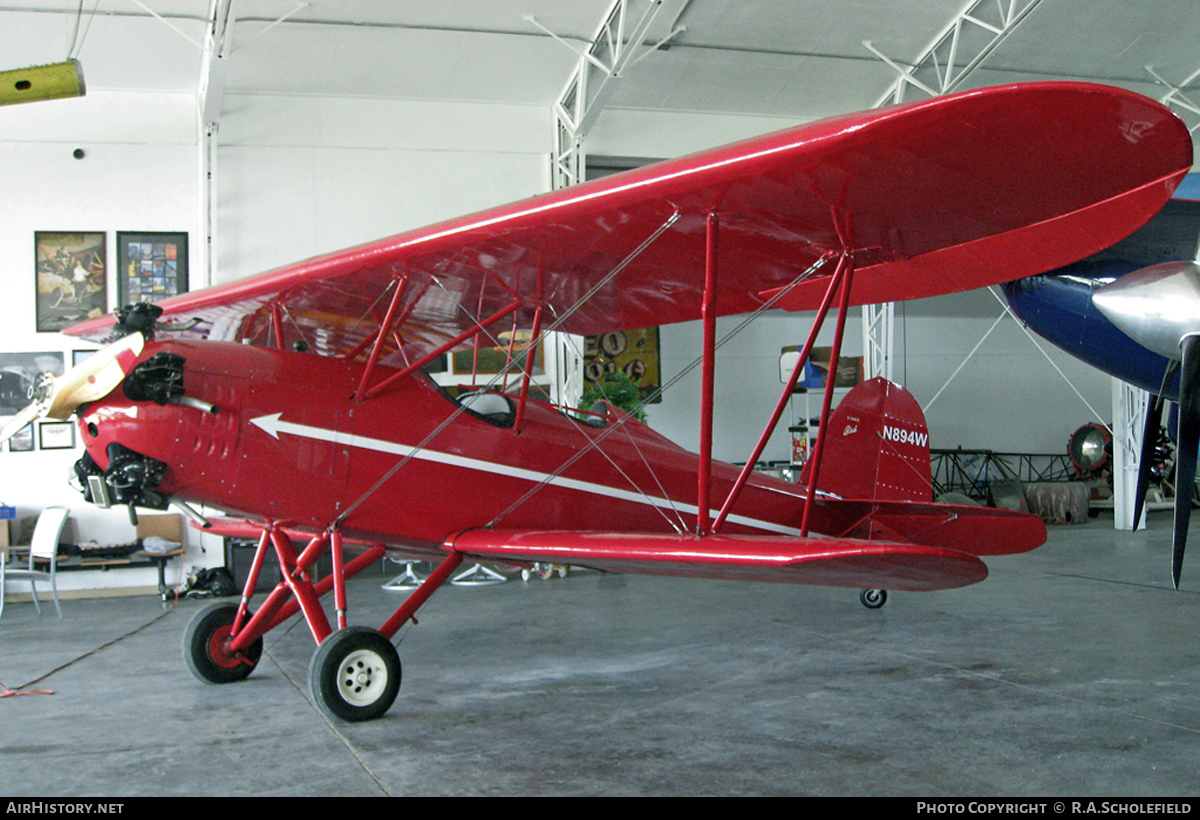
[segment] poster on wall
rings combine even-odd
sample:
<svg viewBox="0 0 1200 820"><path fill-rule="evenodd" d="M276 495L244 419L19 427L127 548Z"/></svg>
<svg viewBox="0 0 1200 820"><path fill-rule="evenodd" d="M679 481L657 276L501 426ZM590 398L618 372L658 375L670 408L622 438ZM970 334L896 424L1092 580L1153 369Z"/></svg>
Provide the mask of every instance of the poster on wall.
<svg viewBox="0 0 1200 820"><path fill-rule="evenodd" d="M620 373L627 377L637 389L643 399L652 396L651 403L661 402L661 395L655 395L660 385L659 331L657 327L606 333L585 337L584 348L584 375L587 383L599 385L609 383L614 375Z"/></svg>
<svg viewBox="0 0 1200 820"><path fill-rule="evenodd" d="M139 302L156 301L187 292L188 288L188 241L186 232L117 232L118 305L122 306Z"/></svg>
<svg viewBox="0 0 1200 820"><path fill-rule="evenodd" d="M11 438L7 442L8 452L33 452L35 448L34 446L33 427L35 426L31 423L23 428Z"/></svg>
<svg viewBox="0 0 1200 820"><path fill-rule="evenodd" d="M65 358L63 352L0 352L0 417L12 416L16 414L30 403L31 390L45 374L63 375Z"/></svg>
<svg viewBox="0 0 1200 820"><path fill-rule="evenodd" d="M107 311L106 238L105 232L36 231L35 236L36 296L36 332L57 332L76 323L103 315Z"/></svg>

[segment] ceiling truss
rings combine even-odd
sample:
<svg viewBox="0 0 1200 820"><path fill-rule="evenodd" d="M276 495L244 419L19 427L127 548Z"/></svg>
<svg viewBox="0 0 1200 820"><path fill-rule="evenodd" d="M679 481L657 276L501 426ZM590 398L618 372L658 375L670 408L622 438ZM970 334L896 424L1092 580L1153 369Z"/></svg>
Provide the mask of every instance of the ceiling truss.
<svg viewBox="0 0 1200 820"><path fill-rule="evenodd" d="M863 46L897 72L897 79L885 94L876 102L875 107L925 97L934 97L955 91L975 68L1040 4L1043 0L974 0L959 13L911 67L902 66L874 47L871 41L863 40Z"/></svg>
<svg viewBox="0 0 1200 820"><path fill-rule="evenodd" d="M580 49L549 31L530 15L527 20L575 53L578 61L554 107L556 129L553 188L566 187L583 180L584 166L583 140L611 96L621 75L684 30L673 26L689 0L652 0L634 20L636 0L615 0L609 7L588 46ZM647 38L655 24L665 20L672 20L669 32L648 44Z"/></svg>

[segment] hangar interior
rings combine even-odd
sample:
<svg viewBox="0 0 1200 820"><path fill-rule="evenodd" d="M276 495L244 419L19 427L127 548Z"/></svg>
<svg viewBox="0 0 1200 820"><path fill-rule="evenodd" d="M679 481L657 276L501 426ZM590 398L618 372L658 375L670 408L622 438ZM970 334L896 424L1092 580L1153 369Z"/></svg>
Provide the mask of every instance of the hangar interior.
<svg viewBox="0 0 1200 820"><path fill-rule="evenodd" d="M899 598L878 614L839 591L738 584L571 574L558 580L446 591L405 651L416 672L391 716L370 727L333 727L306 710L303 681L312 639L297 628L267 646L274 663L246 687L197 687L174 653L184 619L124 592L156 590L155 568L62 573L63 620L11 598L0 624L0 681L13 689L54 688L55 697L15 697L0 706L29 736L4 752L3 794L919 794L1194 794L1200 715L1194 704L1194 592L1169 590L1167 520L1154 515L1149 531L1115 532L1111 515L1052 531L1047 548L1006 561L977 589ZM107 270L119 270L121 233L186 233L187 288L196 289L553 189L609 167L666 159L826 117L956 91L1030 80L1073 80L1118 85L1164 103L1194 126L1200 9L1187 0L868 0L861 2L734 0L507 0L489 3L333 0L0 0L0 71L78 59L86 82L85 96L0 107L0 155L5 203L0 229L8 297L0 306L0 348L19 361L46 352L69 364L89 344L39 329L36 233L101 233ZM925 405L933 447L1059 455L1082 424L1113 422L1114 379L1030 336L986 290L897 304L890 372ZM772 311L722 350L716 376L714 456L744 461L780 391L780 349L802 342L810 317ZM124 542L136 535L124 511L89 506L64 479L83 447L45 432L27 452L5 447L0 502L28 519L50 504L68 506L77 541ZM646 409L650 426L689 449L696 449L698 374ZM674 374L700 354L699 322L660 327L661 371ZM220 541L188 531L181 567L216 564ZM771 438L763 459L786 463L793 445L785 425ZM71 753L75 732L87 749L109 757L110 776ZM368 609L388 604L374 575L358 579ZM847 355L863 356L857 311L850 317ZM119 277L109 275L101 301L115 308ZM140 731L104 750L122 723ZM301 784L285 774L312 771Z"/></svg>

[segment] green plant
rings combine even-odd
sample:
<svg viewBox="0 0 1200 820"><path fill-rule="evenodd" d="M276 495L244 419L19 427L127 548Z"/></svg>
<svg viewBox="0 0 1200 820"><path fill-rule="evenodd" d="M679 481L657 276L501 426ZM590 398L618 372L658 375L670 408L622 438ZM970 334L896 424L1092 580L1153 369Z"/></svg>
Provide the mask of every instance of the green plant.
<svg viewBox="0 0 1200 820"><path fill-rule="evenodd" d="M626 374L619 371L608 375L600 381L586 384L580 403L580 409L586 411L597 401L603 400L642 421L646 419L646 412L641 408L642 398L638 385Z"/></svg>

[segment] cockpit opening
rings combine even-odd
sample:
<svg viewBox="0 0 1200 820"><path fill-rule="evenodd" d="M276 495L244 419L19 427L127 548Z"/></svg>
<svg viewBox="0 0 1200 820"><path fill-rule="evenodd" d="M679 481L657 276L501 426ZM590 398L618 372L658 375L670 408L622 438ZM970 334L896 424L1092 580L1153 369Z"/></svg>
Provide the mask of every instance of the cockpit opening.
<svg viewBox="0 0 1200 820"><path fill-rule="evenodd" d="M499 393L485 391L471 391L458 396L456 401L467 413L488 423L501 427L511 427L515 422L515 409L512 401L506 396Z"/></svg>
<svg viewBox="0 0 1200 820"><path fill-rule="evenodd" d="M598 400L589 407L587 412L577 411L570 412L566 415L578 422L597 429L603 428L607 425L609 416L609 405L603 400Z"/></svg>

